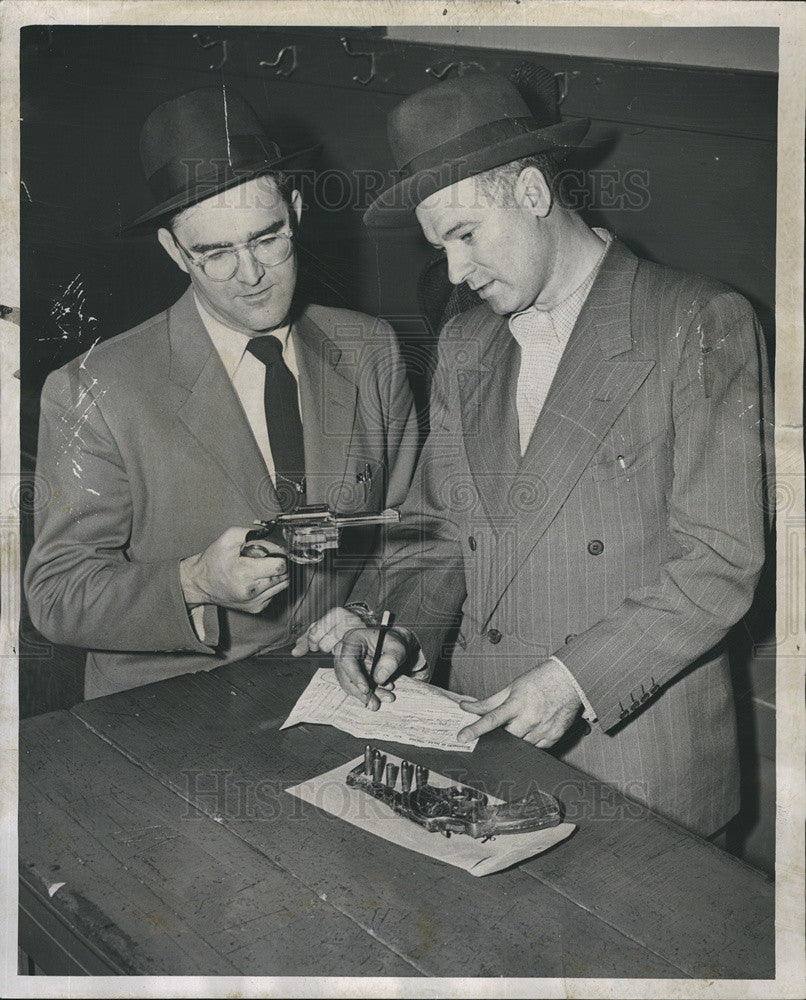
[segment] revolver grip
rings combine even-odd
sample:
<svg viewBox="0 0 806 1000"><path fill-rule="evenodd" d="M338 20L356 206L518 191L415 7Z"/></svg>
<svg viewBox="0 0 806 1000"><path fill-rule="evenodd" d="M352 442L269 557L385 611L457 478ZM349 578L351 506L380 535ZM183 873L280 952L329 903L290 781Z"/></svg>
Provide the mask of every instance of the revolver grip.
<svg viewBox="0 0 806 1000"><path fill-rule="evenodd" d="M265 558L272 556L279 558L281 554L270 552L268 548L258 543L263 540L269 540L279 545L283 544L282 532L274 525L270 527L263 526L254 528L248 531L244 542L240 550L240 555L249 558Z"/></svg>

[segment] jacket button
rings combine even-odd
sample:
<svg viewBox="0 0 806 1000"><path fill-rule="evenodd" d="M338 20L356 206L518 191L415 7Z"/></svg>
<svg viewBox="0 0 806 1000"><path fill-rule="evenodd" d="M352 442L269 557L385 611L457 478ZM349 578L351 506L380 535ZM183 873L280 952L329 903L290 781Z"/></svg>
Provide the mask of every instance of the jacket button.
<svg viewBox="0 0 806 1000"><path fill-rule="evenodd" d="M477 545L475 537L471 535L468 539L468 544L471 551L476 551Z"/></svg>
<svg viewBox="0 0 806 1000"><path fill-rule="evenodd" d="M502 633L498 630L492 627L487 634L490 644L498 644L502 638Z"/></svg>
<svg viewBox="0 0 806 1000"><path fill-rule="evenodd" d="M570 634L566 636L565 640L565 644L570 644L577 636L577 634Z"/></svg>
<svg viewBox="0 0 806 1000"><path fill-rule="evenodd" d="M589 542L587 546L587 551L593 556L600 555L604 550L604 544L601 540L595 539Z"/></svg>

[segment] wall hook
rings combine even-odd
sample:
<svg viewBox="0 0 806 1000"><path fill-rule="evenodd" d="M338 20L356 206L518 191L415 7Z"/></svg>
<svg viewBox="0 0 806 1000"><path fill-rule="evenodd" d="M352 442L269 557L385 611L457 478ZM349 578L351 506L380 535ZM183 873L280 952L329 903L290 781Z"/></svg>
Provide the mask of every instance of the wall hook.
<svg viewBox="0 0 806 1000"><path fill-rule="evenodd" d="M297 67L297 46L294 45L282 47L273 61L261 60L258 65L267 68L275 68L275 74L284 77L290 77ZM284 70L279 67L289 51L291 55L291 63L288 69Z"/></svg>
<svg viewBox="0 0 806 1000"><path fill-rule="evenodd" d="M558 106L562 105L567 98L571 79L580 75L580 71L574 71L570 74L566 71L561 71L553 74L554 78L558 80L559 85Z"/></svg>
<svg viewBox="0 0 806 1000"><path fill-rule="evenodd" d="M220 62L216 64L210 64L210 70L221 69L228 60L228 42L226 39L222 40L215 40L209 39L205 36L197 32L193 32L193 37L202 48L207 49L211 48L217 45L221 45L222 49L222 53Z"/></svg>
<svg viewBox="0 0 806 1000"><path fill-rule="evenodd" d="M459 62L451 62L447 64L442 68L438 70L435 66L430 66L426 68L425 73L433 76L439 80L443 80L452 69L456 69L459 76L462 76L469 68L476 68L482 71L486 70L481 64L472 61L468 62L461 61Z"/></svg>
<svg viewBox="0 0 806 1000"><path fill-rule="evenodd" d="M369 84L376 75L376 58L374 52L355 52L351 50L350 43L346 36L342 36L340 40L345 52L352 57L362 57L370 59L369 75L365 78L361 78L357 74L352 77L353 81L363 85Z"/></svg>

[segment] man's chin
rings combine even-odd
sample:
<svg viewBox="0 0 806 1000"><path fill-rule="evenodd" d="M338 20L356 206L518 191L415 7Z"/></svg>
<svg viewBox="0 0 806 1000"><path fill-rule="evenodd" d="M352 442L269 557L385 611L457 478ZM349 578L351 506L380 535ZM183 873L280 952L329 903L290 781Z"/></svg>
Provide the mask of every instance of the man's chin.
<svg viewBox="0 0 806 1000"><path fill-rule="evenodd" d="M502 316L507 315L512 311L503 300L496 296L493 295L488 297L484 300L489 308L496 314Z"/></svg>
<svg viewBox="0 0 806 1000"><path fill-rule="evenodd" d="M256 334L266 333L282 325L286 322L288 314L288 308L282 309L256 308L248 310L243 314L241 322L248 330Z"/></svg>

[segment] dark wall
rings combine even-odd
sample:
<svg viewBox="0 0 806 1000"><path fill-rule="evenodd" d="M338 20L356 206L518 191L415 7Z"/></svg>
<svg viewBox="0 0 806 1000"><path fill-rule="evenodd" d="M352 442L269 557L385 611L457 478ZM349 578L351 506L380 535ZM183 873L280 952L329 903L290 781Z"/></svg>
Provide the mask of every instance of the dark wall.
<svg viewBox="0 0 806 1000"><path fill-rule="evenodd" d="M320 301L360 308L410 325L418 319L416 280L428 253L418 231L367 233L360 216L391 164L385 138L385 114L403 96L434 80L428 71L460 60L507 74L526 57L568 76L564 115L592 117L595 150L569 166L593 168L593 180L568 182L589 222L613 228L633 249L656 260L719 277L750 297L770 337L773 331L777 77L767 74L655 66L492 50L440 48L384 41L379 30L225 28L196 31L202 41L227 40L227 62L218 70L223 46L201 47L191 28L59 27L23 29L21 52L23 372L27 385L35 390L46 374L100 337L108 337L164 308L182 291L185 280L149 235L120 239L120 225L150 205L136 150L139 128L149 111L160 102L197 86L224 85L242 90L266 122L299 143L322 142L319 179L302 184L309 201L302 238L309 287ZM288 45L297 45L297 67L288 78L260 65ZM339 41L346 34L353 50L375 53L376 75L366 86L352 79L368 74L370 58L350 58ZM29 426L24 433L26 450L32 451ZM288 52L279 69L291 68Z"/></svg>

